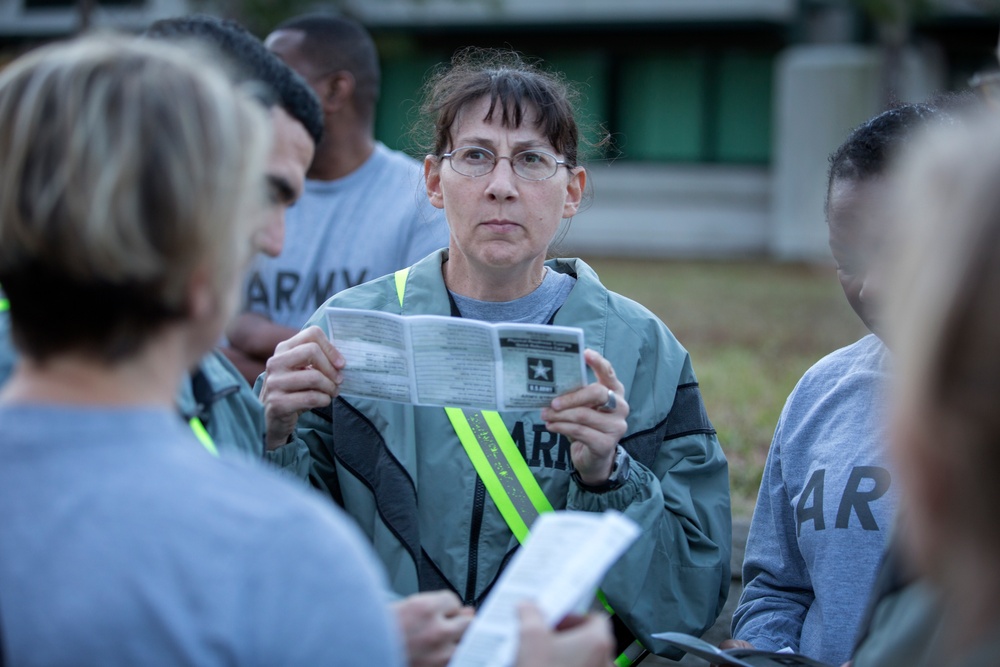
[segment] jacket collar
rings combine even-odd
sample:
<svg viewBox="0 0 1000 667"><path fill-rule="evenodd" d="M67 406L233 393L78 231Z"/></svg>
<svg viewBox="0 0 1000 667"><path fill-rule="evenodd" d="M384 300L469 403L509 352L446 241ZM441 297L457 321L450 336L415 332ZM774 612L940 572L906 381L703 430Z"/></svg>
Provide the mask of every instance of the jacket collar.
<svg viewBox="0 0 1000 667"><path fill-rule="evenodd" d="M219 352L213 350L202 359L194 370L182 382L176 397L177 409L186 420L195 417L205 421L213 405L224 398L239 391L242 378L233 374L228 366L221 361Z"/></svg>
<svg viewBox="0 0 1000 667"><path fill-rule="evenodd" d="M582 327L587 331L586 345L603 354L606 341L607 325L610 309L610 294L593 269L580 258L557 258L546 261L546 265L553 270L574 276L577 282L564 304L557 314L553 323L559 325ZM403 306L399 312L404 315L427 314L451 316L451 306L441 267L448 257L448 249L444 248L429 255L412 266L407 279ZM392 293L392 298L398 306L394 283L390 279L387 284Z"/></svg>

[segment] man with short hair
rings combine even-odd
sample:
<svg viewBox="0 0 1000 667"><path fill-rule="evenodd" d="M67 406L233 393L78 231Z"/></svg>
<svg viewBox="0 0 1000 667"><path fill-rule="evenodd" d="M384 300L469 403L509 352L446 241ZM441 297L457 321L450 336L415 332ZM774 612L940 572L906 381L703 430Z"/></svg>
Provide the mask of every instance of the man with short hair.
<svg viewBox="0 0 1000 667"><path fill-rule="evenodd" d="M320 99L326 130L308 174L303 197L289 212L290 223L284 251L276 258L261 258L252 269L245 287L246 312L228 329L230 344L259 361L260 372L277 344L295 334L319 306L334 293L410 265L449 242L443 212L431 206L424 195L422 167L417 161L374 140L374 118L380 83L378 56L372 38L360 24L344 18L314 14L294 18L282 24L265 39L266 46L306 80Z"/></svg>
<svg viewBox="0 0 1000 667"><path fill-rule="evenodd" d="M288 67L266 49L261 41L236 22L209 16L196 15L157 21L143 34L147 38L175 41L194 40L208 43L229 60L229 69L236 80L257 82L263 86L258 95L269 108L274 134L266 172L267 202L266 223L253 237L254 250L273 257L281 252L285 233L285 212L302 194L306 172L323 133L323 122L319 101L306 83ZM264 444L264 415L259 402L237 369L247 361L243 356L228 348L216 348L202 360L183 384L178 397L178 408L195 429L203 425L209 443L224 456L232 453L257 459L263 458L301 479L307 478L310 464L308 452L303 443L294 441L266 452Z"/></svg>
<svg viewBox="0 0 1000 667"><path fill-rule="evenodd" d="M800 379L783 408L768 455L743 562L744 589L733 617L733 644L774 651L787 647L826 664L840 665L849 660L864 608L862 602L872 587L896 509L897 490L884 450L884 396L890 365L880 301L884 259L878 252L889 232L882 206L890 188L893 159L927 126L950 119L945 110L927 102L892 107L857 127L831 156L825 209L831 251L845 297L871 334L818 360Z"/></svg>

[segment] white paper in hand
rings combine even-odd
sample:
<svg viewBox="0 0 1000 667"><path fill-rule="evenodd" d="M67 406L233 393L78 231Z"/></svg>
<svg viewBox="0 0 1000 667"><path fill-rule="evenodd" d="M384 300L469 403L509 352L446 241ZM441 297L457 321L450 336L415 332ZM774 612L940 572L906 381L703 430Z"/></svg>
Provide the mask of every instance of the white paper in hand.
<svg viewBox="0 0 1000 667"><path fill-rule="evenodd" d="M463 637L448 667L510 667L516 658L519 630L517 605L526 599L537 605L550 626L554 626L570 612L583 612L588 608L605 573L639 535L639 526L615 510L602 513L558 511L542 514L531 527L530 537L513 558Z"/></svg>

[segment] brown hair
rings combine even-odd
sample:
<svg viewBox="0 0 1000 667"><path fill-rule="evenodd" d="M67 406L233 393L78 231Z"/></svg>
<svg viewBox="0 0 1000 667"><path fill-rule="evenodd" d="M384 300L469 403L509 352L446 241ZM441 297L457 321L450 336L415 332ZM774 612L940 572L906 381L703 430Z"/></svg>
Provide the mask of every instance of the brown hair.
<svg viewBox="0 0 1000 667"><path fill-rule="evenodd" d="M489 121L499 112L502 127L519 128L530 112L536 113L533 121L555 150L563 156L569 166L574 167L578 164L579 132L573 108L576 93L561 76L544 71L516 52L469 47L458 52L447 67L438 71L426 84L421 112L426 124L433 127L430 140L424 142L428 153L439 156L452 147L451 131L460 113L470 105L483 98L488 98L490 102L485 120Z"/></svg>

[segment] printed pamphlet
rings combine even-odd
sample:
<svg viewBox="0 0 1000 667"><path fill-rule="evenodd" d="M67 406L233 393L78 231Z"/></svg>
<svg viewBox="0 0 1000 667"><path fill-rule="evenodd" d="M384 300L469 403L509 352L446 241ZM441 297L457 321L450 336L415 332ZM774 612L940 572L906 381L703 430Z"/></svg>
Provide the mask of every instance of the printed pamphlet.
<svg viewBox="0 0 1000 667"><path fill-rule="evenodd" d="M583 331L579 328L529 324L495 323L432 315L403 316L375 311L338 308L327 308L327 318L331 340L345 358L344 381L340 388L341 394L415 404L496 410L541 408L547 406L554 397L583 386L586 382Z"/></svg>
<svg viewBox="0 0 1000 667"><path fill-rule="evenodd" d="M640 529L634 521L615 511L601 513L562 511L544 513L532 524L530 536L515 555L465 633L448 667L510 667L516 658L519 633L517 605L528 599L538 606L550 626L555 627L568 613L583 613L588 609L606 572L639 535Z"/></svg>

